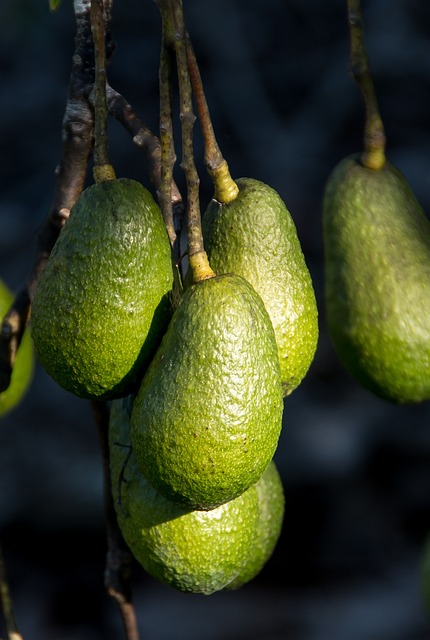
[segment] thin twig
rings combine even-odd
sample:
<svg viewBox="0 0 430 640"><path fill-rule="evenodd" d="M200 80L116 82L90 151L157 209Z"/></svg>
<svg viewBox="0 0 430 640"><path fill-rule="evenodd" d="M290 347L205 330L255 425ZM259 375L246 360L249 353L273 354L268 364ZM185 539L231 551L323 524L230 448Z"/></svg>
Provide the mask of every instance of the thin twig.
<svg viewBox="0 0 430 640"><path fill-rule="evenodd" d="M8 388L10 381L17 351L30 315L31 302L40 274L44 268L61 229L69 216L70 210L82 191L86 176L88 163L92 147L93 121L92 111L87 101L85 87L92 81L93 65L93 53L89 12L89 2L75 2L76 33L68 95L62 126L62 147L60 161L55 172L55 181L51 203L45 220L36 237L36 256L27 280L16 296L0 327L0 392Z"/></svg>
<svg viewBox="0 0 430 640"><path fill-rule="evenodd" d="M107 103L109 112L114 118L120 122L132 137L133 143L143 151L147 165L150 179L156 190L159 191L161 182L161 145L159 139L136 113L133 107L127 101L123 95L108 85L107 88ZM182 197L176 184L173 181L171 198L174 205L182 202Z"/></svg>
<svg viewBox="0 0 430 640"><path fill-rule="evenodd" d="M4 622L8 640L22 640L22 636L19 632L16 621L7 573L5 562L1 546L0 547L0 609Z"/></svg>
<svg viewBox="0 0 430 640"><path fill-rule="evenodd" d="M104 578L106 591L116 602L120 611L127 640L139 640L139 633L137 625L137 620L134 607L132 603L131 584L131 578L133 558L131 553L125 543L118 525L113 501L109 461L109 445L108 438L109 416L109 409L106 402L92 401L91 404L97 425L103 466L104 482L104 496L107 542L107 552Z"/></svg>
<svg viewBox="0 0 430 640"><path fill-rule="evenodd" d="M348 0L348 18L351 44L350 63L350 70L363 95L365 106L364 151L362 155L362 162L364 166L373 169L379 169L385 164L385 149L386 141L384 129L379 109L367 52L365 46L363 20L360 0Z"/></svg>
<svg viewBox="0 0 430 640"><path fill-rule="evenodd" d="M156 0L162 19L162 32L159 74L160 100L160 132L161 154L161 182L158 195L161 208L171 242L177 261L179 258L178 239L174 224L171 191L172 193L173 171L176 160L174 145L172 114L172 70L174 43L173 25L166 0Z"/></svg>

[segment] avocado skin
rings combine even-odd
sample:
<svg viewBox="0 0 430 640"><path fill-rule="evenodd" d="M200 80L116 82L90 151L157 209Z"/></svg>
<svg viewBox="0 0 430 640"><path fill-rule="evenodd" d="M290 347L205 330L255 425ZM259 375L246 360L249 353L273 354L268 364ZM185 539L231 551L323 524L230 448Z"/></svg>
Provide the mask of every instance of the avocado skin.
<svg viewBox="0 0 430 640"><path fill-rule="evenodd" d="M301 247L294 222L282 199L274 189L260 181L250 178L239 178L236 182L239 188L238 196L230 204L221 204L212 199L204 214L202 224L205 247L211 266L216 273L235 273L247 279L261 296L274 326L278 348L284 397L289 395L300 383L305 376L314 357L318 339L318 312L311 278Z"/></svg>
<svg viewBox="0 0 430 640"><path fill-rule="evenodd" d="M323 200L323 234L325 258L325 297L327 324L335 349L344 365L366 389L387 400L397 403L416 403L430 398L430 224L414 194L400 171L387 161L381 170L373 170L362 167L359 154L354 154L342 160L329 176Z"/></svg>
<svg viewBox="0 0 430 640"><path fill-rule="evenodd" d="M59 236L37 285L32 305L31 321L32 337L39 359L50 376L65 389L82 398L109 399L124 395L132 389L141 370L148 364L160 341L172 313L169 296L172 289L173 273L170 245L161 213L150 192L134 180L121 178L94 184L83 191Z"/></svg>
<svg viewBox="0 0 430 640"><path fill-rule="evenodd" d="M148 369L135 399L131 416L133 450L140 470L163 496L195 509L211 509L237 497L260 478L275 452L282 425L283 402L276 342L270 319L261 299L249 283L238 275L226 274L201 281L185 290L155 357Z"/></svg>

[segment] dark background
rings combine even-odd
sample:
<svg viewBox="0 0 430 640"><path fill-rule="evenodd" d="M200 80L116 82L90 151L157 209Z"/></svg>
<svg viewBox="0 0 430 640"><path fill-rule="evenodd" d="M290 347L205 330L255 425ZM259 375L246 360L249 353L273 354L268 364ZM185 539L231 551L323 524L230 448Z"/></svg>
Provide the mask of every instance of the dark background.
<svg viewBox="0 0 430 640"><path fill-rule="evenodd" d="M363 111L360 93L348 73L349 46L345 2L310 0L185 0L186 21L197 52L218 141L235 177L248 176L266 181L279 191L293 215L314 282L320 313L320 339L315 359L304 382L285 403L285 422L276 457L284 484L287 505L283 531L275 553L258 578L237 592L204 597L182 594L154 581L136 566L134 596L142 640L252 640L424 640L430 637L430 620L425 611L420 592L420 561L430 522L430 405L394 406L360 388L340 366L326 332L322 283L321 203L324 184L332 167L345 155L361 148ZM2 420L0 431L0 531L20 630L26 640L107 640L123 637L119 615L103 588L105 544L101 464L96 430L89 404L61 390L39 367L23 404ZM72 0L64 0L57 14L50 14L47 1L2 0L0 11L0 275L14 291L26 277L33 258L35 233L48 210L61 143L60 136L74 37ZM430 4L424 0L373 0L364 4L366 38L388 140L388 158L402 170L428 213L430 209ZM160 21L155 3L150 0L117 0L113 25L117 47L109 72L110 80L155 132L158 127L158 72ZM149 186L141 155L119 124L111 124L111 156L118 175L134 177ZM202 208L212 195L210 180L201 168L202 145L196 125L195 151L200 159Z"/></svg>

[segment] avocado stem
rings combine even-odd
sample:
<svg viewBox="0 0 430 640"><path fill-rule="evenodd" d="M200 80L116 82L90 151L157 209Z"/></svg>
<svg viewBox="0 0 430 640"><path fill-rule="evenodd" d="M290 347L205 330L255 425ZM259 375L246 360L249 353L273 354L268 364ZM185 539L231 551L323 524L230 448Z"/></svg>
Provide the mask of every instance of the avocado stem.
<svg viewBox="0 0 430 640"><path fill-rule="evenodd" d="M115 179L115 172L109 160L107 128L107 120L108 114L106 92L106 62L105 39L105 26L103 6L103 0L92 0L91 5L91 28L93 37L95 64L94 99L94 160L93 177L96 182L100 182Z"/></svg>
<svg viewBox="0 0 430 640"><path fill-rule="evenodd" d="M382 168L385 163L385 152L386 140L383 123L381 118L369 61L365 45L363 20L360 0L348 0L348 18L351 48L350 55L350 70L362 93L364 99L365 109L364 144L364 148L361 158L362 165L367 168L377 170Z"/></svg>
<svg viewBox="0 0 430 640"><path fill-rule="evenodd" d="M193 141L193 128L195 120L192 103L192 89L188 70L187 59L186 33L184 23L182 0L169 0L169 4L174 32L174 44L176 56L179 92L181 130L182 136L182 159L181 166L185 174L187 187L187 205L186 209L187 227L188 251L189 262L194 282L215 275L210 268L204 248L201 220L199 194L200 181L194 160ZM207 266L202 267L206 260Z"/></svg>
<svg viewBox="0 0 430 640"><path fill-rule="evenodd" d="M188 33L186 33L186 47L188 71L196 103L196 106L204 143L204 156L206 168L213 182L214 188L214 198L219 202L225 204L231 202L237 197L239 190L237 185L231 176L227 162L224 158L217 142L213 127L200 73L195 53Z"/></svg>
<svg viewBox="0 0 430 640"><path fill-rule="evenodd" d="M178 260L179 256L178 240L174 223L172 198L173 170L176 159L173 141L172 106L171 86L172 70L172 56L171 52L174 47L174 29L166 0L156 0L162 18L162 33L159 69L160 109L160 119L161 173L158 194L159 201L171 245Z"/></svg>

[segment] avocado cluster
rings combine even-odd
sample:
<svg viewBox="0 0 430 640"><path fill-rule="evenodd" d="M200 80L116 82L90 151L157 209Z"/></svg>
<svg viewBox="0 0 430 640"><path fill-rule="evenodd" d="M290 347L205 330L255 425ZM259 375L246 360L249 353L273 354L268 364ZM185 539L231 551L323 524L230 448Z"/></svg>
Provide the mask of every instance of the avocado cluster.
<svg viewBox="0 0 430 640"><path fill-rule="evenodd" d="M75 204L43 271L34 296L31 321L33 339L39 359L56 382L78 397L110 401L110 456L112 488L119 526L132 552L148 573L180 590L201 593L238 588L255 577L271 555L280 534L284 512L283 485L273 460L283 424L284 397L294 390L306 374L314 354L318 332L314 291L292 220L282 200L270 187L252 179L239 180L237 202L224 206L212 201L204 218L204 236L216 271L188 275L184 289L178 281L166 228L159 207L146 189L135 181L115 178L89 186Z"/></svg>
<svg viewBox="0 0 430 640"><path fill-rule="evenodd" d="M118 522L125 540L133 554L147 572L158 580L184 592L208 594L221 590L230 590L239 588L258 574L272 554L280 535L284 514L284 494L281 479L274 462L270 462L259 481L236 498L210 510L195 510L171 500L159 493L141 472L138 466L135 451L131 446L131 433L130 420L134 398L129 397L112 401L109 429L110 458L112 489ZM124 471L123 482L118 481Z"/></svg>
<svg viewBox="0 0 430 640"><path fill-rule="evenodd" d="M284 498L282 484L273 460L282 426L283 396L276 338L269 315L260 296L244 277L234 274L221 274L198 280L184 291L155 355L143 377L138 391L128 398L113 400L110 421L112 490L116 499L117 517L125 540L146 571L158 579L180 590L207 594L223 589L238 588L254 577L269 558L280 534L284 510ZM122 482L117 483L129 447L129 457Z"/></svg>

